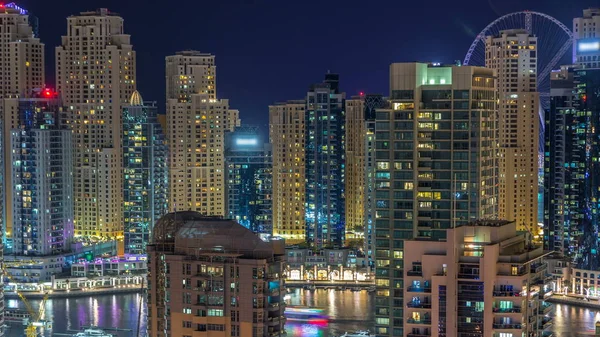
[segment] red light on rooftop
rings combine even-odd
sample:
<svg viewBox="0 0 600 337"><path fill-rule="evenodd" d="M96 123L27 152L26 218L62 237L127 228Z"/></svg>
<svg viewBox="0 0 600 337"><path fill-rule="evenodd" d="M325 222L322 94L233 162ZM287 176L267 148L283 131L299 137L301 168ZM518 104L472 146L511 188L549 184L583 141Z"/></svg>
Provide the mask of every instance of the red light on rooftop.
<svg viewBox="0 0 600 337"><path fill-rule="evenodd" d="M361 96L364 96L364 92L360 91L362 92L359 92L360 97Z"/></svg>
<svg viewBox="0 0 600 337"><path fill-rule="evenodd" d="M44 89L43 94L44 97L52 97L54 93L53 93L51 89Z"/></svg>

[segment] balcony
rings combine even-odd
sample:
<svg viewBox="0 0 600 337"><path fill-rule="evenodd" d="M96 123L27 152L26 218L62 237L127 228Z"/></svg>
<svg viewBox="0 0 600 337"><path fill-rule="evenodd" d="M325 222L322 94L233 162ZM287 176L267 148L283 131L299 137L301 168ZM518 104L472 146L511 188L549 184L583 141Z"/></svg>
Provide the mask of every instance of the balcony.
<svg viewBox="0 0 600 337"><path fill-rule="evenodd" d="M431 309L431 303L415 302L410 301L412 302L407 302L407 307L410 308L416 308Z"/></svg>
<svg viewBox="0 0 600 337"><path fill-rule="evenodd" d="M514 329L521 330L522 328L522 324L508 324L494 323L493 326L494 329L503 330L516 330Z"/></svg>
<svg viewBox="0 0 600 337"><path fill-rule="evenodd" d="M494 297L519 297L521 296L520 292L510 291L494 291L493 294Z"/></svg>
<svg viewBox="0 0 600 337"><path fill-rule="evenodd" d="M538 315L544 315L549 313L553 308L553 304L546 302L542 302L538 310Z"/></svg>
<svg viewBox="0 0 600 337"><path fill-rule="evenodd" d="M269 304L268 305L268 309L271 310L275 310L279 309L279 303L271 303Z"/></svg>
<svg viewBox="0 0 600 337"><path fill-rule="evenodd" d="M411 286L407 288L407 291L410 292L429 293L431 293L431 288L429 288L417 287Z"/></svg>
<svg viewBox="0 0 600 337"><path fill-rule="evenodd" d="M545 329L543 330L550 328L552 325L552 319L549 317L544 317L540 323L538 325L538 329Z"/></svg>
<svg viewBox="0 0 600 337"><path fill-rule="evenodd" d="M459 279L464 279L479 280L480 277L479 274L461 273L459 273L458 276Z"/></svg>
<svg viewBox="0 0 600 337"><path fill-rule="evenodd" d="M410 324L416 324L431 325L431 319L425 319L417 320L410 318L405 321Z"/></svg>
<svg viewBox="0 0 600 337"><path fill-rule="evenodd" d="M409 270L411 271L407 271L407 276L421 276L422 278L422 274L423 275L421 270Z"/></svg>
<svg viewBox="0 0 600 337"><path fill-rule="evenodd" d="M519 307L515 307L511 308L493 308L493 312L496 313L521 313L522 311L523 310Z"/></svg>

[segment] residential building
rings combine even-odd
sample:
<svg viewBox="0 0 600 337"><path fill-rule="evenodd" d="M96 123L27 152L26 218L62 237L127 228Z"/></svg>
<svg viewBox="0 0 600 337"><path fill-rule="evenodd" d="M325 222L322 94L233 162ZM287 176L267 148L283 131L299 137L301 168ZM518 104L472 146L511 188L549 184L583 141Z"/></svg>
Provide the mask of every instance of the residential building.
<svg viewBox="0 0 600 337"><path fill-rule="evenodd" d="M572 30L573 36L573 61L578 65L585 68L596 68L600 67L600 9L598 8L583 9L583 17L573 18L573 26Z"/></svg>
<svg viewBox="0 0 600 337"><path fill-rule="evenodd" d="M17 6L13 2L0 7L0 47L0 97L31 97L32 90L45 87L45 60L44 45L38 37L32 17L28 11Z"/></svg>
<svg viewBox="0 0 600 337"><path fill-rule="evenodd" d="M169 336L203 336L207 335L220 337L231 336L284 336L285 285L284 265L285 253L284 240L277 238L265 241L248 229L231 220L225 220L214 217L206 217L196 212L186 211L167 214L156 223L152 242L148 247L148 332L150 337Z"/></svg>
<svg viewBox="0 0 600 337"><path fill-rule="evenodd" d="M435 66L422 63L395 63L390 66L390 108L376 110L375 129L375 223L376 285L378 289L375 300L376 312L376 334L383 336L401 336L410 331L402 329L402 314L396 312L406 301L402 290L404 282L404 241L415 238L437 241L447 239L447 230L480 219L496 218L498 200L497 125L496 78L493 70L481 67Z"/></svg>
<svg viewBox="0 0 600 337"><path fill-rule="evenodd" d="M257 127L246 126L242 127L236 127L234 132L229 132L225 134L226 182L227 217L234 220L255 233L269 235L273 235L272 220L272 158L271 145L263 141Z"/></svg>
<svg viewBox="0 0 600 337"><path fill-rule="evenodd" d="M342 246L345 241L345 209L344 196L345 162L345 94L339 91L339 75L327 73L322 83L312 85L307 95L306 101L305 120L305 176L306 240L315 247Z"/></svg>
<svg viewBox="0 0 600 337"><path fill-rule="evenodd" d="M230 114L229 101L225 99L216 100L216 85L214 56L194 51L185 51L166 57L167 99L167 139L169 147L169 207L170 211L192 210L208 215L225 216L225 180L224 135L234 123L229 121Z"/></svg>
<svg viewBox="0 0 600 337"><path fill-rule="evenodd" d="M505 30L497 36L489 36L486 40L486 67L494 69L498 78L499 112L498 124L500 145L499 170L499 211L498 216L502 219L515 220L520 231L530 231L541 244L542 238L538 232L538 192L539 112L539 94L537 90L537 38L524 30Z"/></svg>
<svg viewBox="0 0 600 337"><path fill-rule="evenodd" d="M6 229L7 252L16 255L43 256L60 254L69 250L74 233L73 222L73 155L72 132L65 123L65 112L61 103L54 92L44 91L36 98L7 98L3 99L4 125L3 133L7 138L5 155L6 161L4 168L7 185L11 187L8 193L5 208L10 214L11 224Z"/></svg>
<svg viewBox="0 0 600 337"><path fill-rule="evenodd" d="M575 112L573 104L577 97L575 93L574 72L572 66L563 66L560 71L551 72L550 110L546 111L545 126L544 187L544 243L546 249L557 252L566 257L574 257L579 243L578 229L580 210L579 205L569 202L578 198L579 191L570 187L573 177L570 166L575 163L572 158L573 146L578 147L578 145L573 143L571 127L574 123Z"/></svg>
<svg viewBox="0 0 600 337"><path fill-rule="evenodd" d="M269 135L272 148L273 164L273 176L272 180L273 188L273 204L272 217L273 235L285 238L286 242L293 243L304 242L306 237L305 226L305 142L304 136L305 128L305 101L301 100L277 103L269 107Z"/></svg>
<svg viewBox="0 0 600 337"><path fill-rule="evenodd" d="M144 102L140 94L136 90L132 96L129 104L123 107L123 167L124 235L124 254L144 254L147 245L150 241L153 224L168 211L167 202L168 180L167 147L163 130L158 120L156 102Z"/></svg>
<svg viewBox="0 0 600 337"><path fill-rule="evenodd" d="M130 42L130 36L124 32L124 19L104 7L96 11L85 12L67 18L67 34L62 37L61 45L56 48L56 84L64 105L67 109L67 117L73 131L74 157L74 177L75 231L76 235L119 239L123 238L122 147L122 106L127 104L136 87L136 54Z"/></svg>
<svg viewBox="0 0 600 337"><path fill-rule="evenodd" d="M373 238L374 212L374 151L375 109L387 107L387 101L382 95L370 94L362 94L358 96L354 96L346 101L345 150L346 163L345 173L346 240L362 240L367 259L372 266L374 256Z"/></svg>
<svg viewBox="0 0 600 337"><path fill-rule="evenodd" d="M528 233L517 232L516 222L500 220L482 220L448 230L448 239L444 241L422 240L417 239L405 241L404 250L395 251L403 254L405 263L404 271L405 281L403 288L406 309L394 308L405 319L404 336L488 336L497 337L524 336L541 337L550 334L552 304L545 301L552 295L551 277L547 274L546 254L540 246L534 246Z"/></svg>

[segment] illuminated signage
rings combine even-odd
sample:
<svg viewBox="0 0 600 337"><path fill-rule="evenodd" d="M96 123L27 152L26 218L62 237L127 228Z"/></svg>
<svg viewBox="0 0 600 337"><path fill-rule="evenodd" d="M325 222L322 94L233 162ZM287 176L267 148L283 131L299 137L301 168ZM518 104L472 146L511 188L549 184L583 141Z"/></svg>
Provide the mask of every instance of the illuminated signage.
<svg viewBox="0 0 600 337"><path fill-rule="evenodd" d="M583 40L585 41L579 41L577 45L577 50L580 52L589 52L600 51L600 40L591 40L593 41L587 40Z"/></svg>
<svg viewBox="0 0 600 337"><path fill-rule="evenodd" d="M258 144L258 140L255 138L237 138L235 142L237 144L235 145L244 146L249 146L256 145Z"/></svg>

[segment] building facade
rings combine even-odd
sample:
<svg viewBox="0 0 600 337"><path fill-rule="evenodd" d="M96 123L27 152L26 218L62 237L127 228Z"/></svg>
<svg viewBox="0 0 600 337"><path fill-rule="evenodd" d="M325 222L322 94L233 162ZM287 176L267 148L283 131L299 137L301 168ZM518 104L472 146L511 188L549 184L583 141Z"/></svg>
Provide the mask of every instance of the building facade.
<svg viewBox="0 0 600 337"><path fill-rule="evenodd" d="M560 71L554 71L551 75L550 110L546 111L545 124L544 186L544 243L546 249L557 252L566 257L573 257L579 244L579 240L577 228L578 216L571 220L571 214L575 215L579 213L578 205L572 205L570 199L577 199L577 191L570 188L571 174L571 157L573 142L569 139L572 135L571 125L573 125L572 118L575 112L573 105L576 96L574 92L574 72L572 67L562 67Z"/></svg>
<svg viewBox="0 0 600 337"><path fill-rule="evenodd" d="M167 147L163 130L157 118L158 114L155 102L145 103L137 91L132 96L129 104L123 107L123 167L124 235L124 247L125 254L144 254L146 246L150 241L153 224L162 216L167 213L168 170L167 163Z"/></svg>
<svg viewBox="0 0 600 337"><path fill-rule="evenodd" d="M122 106L127 104L136 87L136 55L130 42L130 36L124 32L124 19L104 8L93 12L85 12L67 18L67 34L63 36L61 45L56 48L56 64L57 88L67 109L69 122L73 130L74 162L75 235L109 238L122 238L123 230L122 155L121 151L122 131Z"/></svg>
<svg viewBox="0 0 600 337"><path fill-rule="evenodd" d="M600 9L596 8L583 9L583 17L573 18L573 26L572 31L574 40L573 47L573 61L578 65L587 68L596 68L600 67Z"/></svg>
<svg viewBox="0 0 600 337"><path fill-rule="evenodd" d="M167 99L166 131L169 148L169 207L170 211L192 210L208 215L225 216L225 178L224 133L231 128L229 103L227 99L216 100L216 85L214 56L194 51L185 51L166 58Z"/></svg>
<svg viewBox="0 0 600 337"><path fill-rule="evenodd" d="M73 222L73 155L72 132L65 123L64 111L59 99L52 93L52 97L12 99L4 99L4 120L12 122L4 127L10 127L10 136L5 144L9 152L5 166L6 180L12 190L6 208L11 213L12 225L6 231L7 250L14 255L46 256L60 254L69 250L74 233Z"/></svg>
<svg viewBox="0 0 600 337"><path fill-rule="evenodd" d="M285 255L284 240L263 241L248 229L231 220L224 220L211 217L207 218L196 212L168 213L155 224L152 243L148 248L148 329L150 337L169 336L230 336L255 336L259 337L284 336L285 313L284 261Z"/></svg>
<svg viewBox="0 0 600 337"><path fill-rule="evenodd" d="M375 232L374 236L376 257L376 334L383 336L403 336L409 330L403 330L402 314L396 311L407 301L402 291L404 284L404 241L415 238L437 241L447 239L447 229L466 224L477 219L495 218L497 214L498 195L497 128L496 80L493 70L479 67L434 66L420 63L395 63L390 66L390 109L376 109L375 130Z"/></svg>
<svg viewBox="0 0 600 337"><path fill-rule="evenodd" d="M225 138L226 182L227 216L255 233L273 235L272 218L272 155L270 144L263 142L257 127L244 126L236 128L234 132L227 132Z"/></svg>
<svg viewBox="0 0 600 337"><path fill-rule="evenodd" d="M489 36L486 41L486 67L494 69L498 77L499 111L500 156L499 161L500 177L499 184L499 218L516 221L519 229L531 231L537 240L541 241L538 231L538 184L539 118L539 94L537 90L537 38L524 30L509 30L500 32L500 36Z"/></svg>
<svg viewBox="0 0 600 337"><path fill-rule="evenodd" d="M45 60L44 45L39 39L32 23L32 18L26 10L18 7L13 3L0 6L0 52L0 98L13 96L26 97L31 97L32 90L45 87Z"/></svg>
<svg viewBox="0 0 600 337"><path fill-rule="evenodd" d="M448 241L433 241L411 240L405 241L404 253L405 269L404 295L406 306L402 315L405 323L403 336L482 336L502 337L519 336L541 337L550 334L552 305L545 301L552 293L551 278L547 274L547 265L544 259L545 254L541 246L533 246L525 234L517 234L517 225L513 222L498 220L494 221L479 221L448 230ZM403 310L395 307L399 313Z"/></svg>
<svg viewBox="0 0 600 337"><path fill-rule="evenodd" d="M272 213L273 235L283 237L290 243L299 243L304 241L306 237L305 226L305 142L304 136L305 128L305 100L295 100L269 106L269 135L272 148L273 164L273 200Z"/></svg>
<svg viewBox="0 0 600 337"><path fill-rule="evenodd" d="M305 120L305 175L306 241L318 248L333 245L342 246L345 241L345 205L344 201L345 163L345 94L339 91L339 74L326 74L324 82L312 85L307 95L306 101Z"/></svg>

